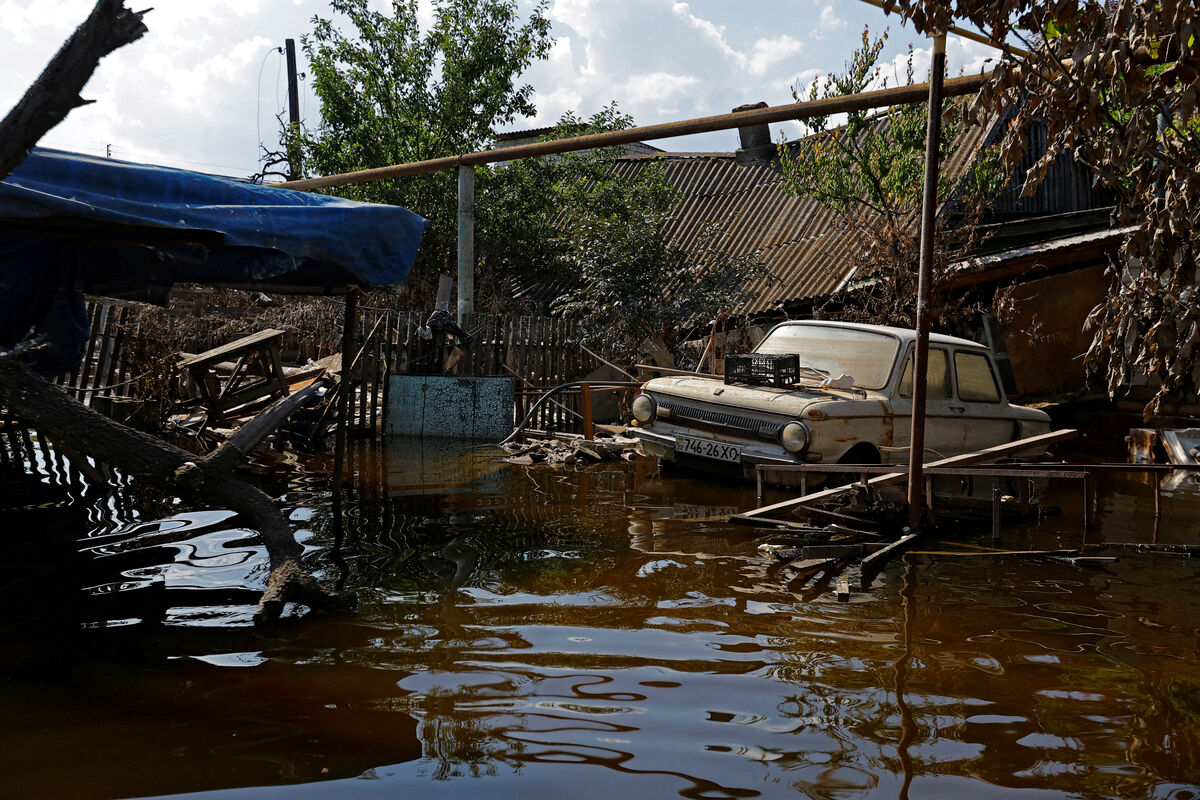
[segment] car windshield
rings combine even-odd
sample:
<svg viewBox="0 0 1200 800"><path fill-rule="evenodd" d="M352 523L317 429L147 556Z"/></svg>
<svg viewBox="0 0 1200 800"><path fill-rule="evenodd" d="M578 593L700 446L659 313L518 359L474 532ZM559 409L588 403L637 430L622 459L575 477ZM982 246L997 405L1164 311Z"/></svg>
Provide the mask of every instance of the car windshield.
<svg viewBox="0 0 1200 800"><path fill-rule="evenodd" d="M810 367L834 379L843 374L851 376L857 386L870 389L882 389L889 379L900 341L891 335L864 330L818 325L802 325L782 325L772 330L756 349L756 353L777 354L797 354L802 367ZM802 374L810 371L802 369Z"/></svg>

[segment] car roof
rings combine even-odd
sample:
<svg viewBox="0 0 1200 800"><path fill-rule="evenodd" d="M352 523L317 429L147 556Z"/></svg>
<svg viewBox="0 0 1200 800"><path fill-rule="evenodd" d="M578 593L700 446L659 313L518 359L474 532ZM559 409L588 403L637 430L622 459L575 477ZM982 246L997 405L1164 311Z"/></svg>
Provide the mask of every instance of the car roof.
<svg viewBox="0 0 1200 800"><path fill-rule="evenodd" d="M792 320L780 323L780 326L800 326L833 327L858 330L893 335L905 343L915 340L916 336L915 331L911 329L860 323L816 320ZM987 346L970 340L936 333L930 333L930 343L977 349L988 350Z"/></svg>

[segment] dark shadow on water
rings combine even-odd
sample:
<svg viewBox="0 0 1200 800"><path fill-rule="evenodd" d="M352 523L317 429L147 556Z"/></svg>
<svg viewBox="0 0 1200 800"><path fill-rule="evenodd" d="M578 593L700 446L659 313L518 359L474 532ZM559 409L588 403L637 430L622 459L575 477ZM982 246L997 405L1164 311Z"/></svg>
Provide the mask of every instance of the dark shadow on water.
<svg viewBox="0 0 1200 800"><path fill-rule="evenodd" d="M281 627L258 631L248 624L249 602L264 580L265 559L254 535L227 511L185 508L120 482L111 493L86 495L86 483L31 440L43 476L2 481L7 560L0 567L4 639L0 641L0 750L6 754L5 786L10 796L103 798L219 791L220 796L682 797L1182 797L1200 782L1200 578L1193 562L1152 556L1081 568L1048 559L915 557L887 568L874 591L839 604L826 592L797 596L756 552L762 533L723 524L720 516L757 505L752 486L689 475L664 476L648 461L563 471L507 465L490 449L431 442L349 443L341 514L331 508L328 458L306 458L284 473L264 460L259 469L301 532L308 565L327 583L357 590L361 612L351 617L292 614ZM1051 487L1049 499L1063 514L1004 532L1000 546L1017 549L1077 546L1083 537L1075 487ZM1113 482L1091 540L1149 539L1146 484ZM1181 491L1166 497L1159 535L1163 541L1196 541L1195 499ZM929 550L990 547L989 533L964 528ZM161 613L139 617L121 603L141 591L153 596ZM103 628L86 624L100 618L144 622ZM83 591L122 584L97 598Z"/></svg>

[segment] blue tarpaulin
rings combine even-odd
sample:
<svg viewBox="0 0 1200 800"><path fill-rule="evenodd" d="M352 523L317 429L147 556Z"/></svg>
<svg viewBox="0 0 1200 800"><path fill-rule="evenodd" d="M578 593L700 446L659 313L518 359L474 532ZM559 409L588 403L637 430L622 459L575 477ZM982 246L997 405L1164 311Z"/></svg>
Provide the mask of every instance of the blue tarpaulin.
<svg viewBox="0 0 1200 800"><path fill-rule="evenodd" d="M427 221L406 209L240 182L234 179L37 148L0 186L0 346L10 346L34 330L49 336L52 347L42 353L38 368L45 372L66 371L79 362L88 331L82 292L161 301L174 282L252 287L264 285L318 292L350 284L387 285L401 283L411 268Z"/></svg>

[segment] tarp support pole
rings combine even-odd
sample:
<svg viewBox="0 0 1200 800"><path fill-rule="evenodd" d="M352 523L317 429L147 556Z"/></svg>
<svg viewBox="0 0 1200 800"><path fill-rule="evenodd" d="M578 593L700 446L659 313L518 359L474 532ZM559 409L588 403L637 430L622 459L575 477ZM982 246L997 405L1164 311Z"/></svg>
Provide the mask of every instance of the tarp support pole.
<svg viewBox="0 0 1200 800"><path fill-rule="evenodd" d="M342 354L337 401L337 426L335 434L335 444L333 474L333 510L335 519L340 525L342 506L342 490L350 396L353 389L351 383L351 367L354 356L354 337L358 315L357 307L358 297L358 289L354 286L349 286L346 293L342 337Z"/></svg>
<svg viewBox="0 0 1200 800"><path fill-rule="evenodd" d="M923 505L924 478L923 469L926 417L928 353L930 323L929 306L932 282L941 124L942 87L945 68L945 47L946 37L943 33L934 36L928 102L924 181L920 229L919 258L919 274L915 331L916 337L913 371L913 389L909 457L909 480L907 490L908 526L915 531L920 527Z"/></svg>
<svg viewBox="0 0 1200 800"><path fill-rule="evenodd" d="M474 312L474 214L475 180L474 167L469 165L458 166L458 289L457 314L459 326L469 332L470 328L470 319Z"/></svg>

